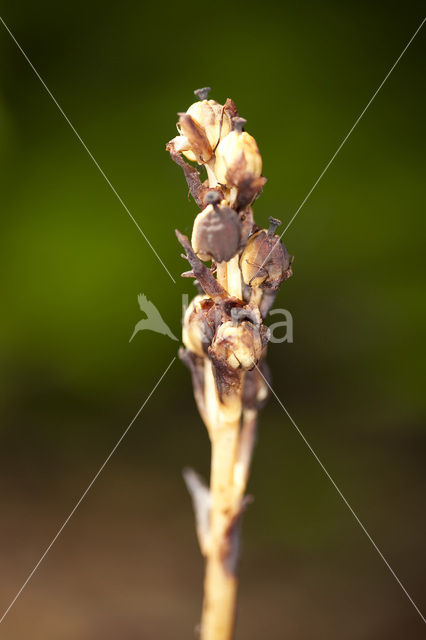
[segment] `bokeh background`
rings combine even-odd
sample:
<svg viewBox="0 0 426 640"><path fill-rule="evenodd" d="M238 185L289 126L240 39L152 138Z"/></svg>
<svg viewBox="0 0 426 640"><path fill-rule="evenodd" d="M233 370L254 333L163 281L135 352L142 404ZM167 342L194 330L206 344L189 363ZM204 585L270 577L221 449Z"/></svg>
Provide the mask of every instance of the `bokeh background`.
<svg viewBox="0 0 426 640"><path fill-rule="evenodd" d="M156 304L175 334L180 334L181 293L194 291L191 282L178 277L185 266L172 230L189 231L197 206L187 199L183 176L164 151L165 142L175 135L176 112L188 108L195 88L209 84L217 100L233 97L261 148L268 183L254 210L261 225L271 214L288 222L422 19L422 3L256 2L208 3L42 2L2 3L1 14L175 278L173 284L9 36L0 24L0 269L1 287L0 608L4 610L178 349L166 336L146 332L127 342L141 315L136 296L141 291ZM271 347L269 360L277 393L421 609L425 611L425 357L424 74L425 32L420 33L286 234L284 241L295 258L293 278L283 286L276 304L292 311L295 343ZM195 538L191 505L181 478L182 466L191 465L207 476L210 445L193 403L189 375L177 360L0 627L0 638L44 640L167 640L192 637L199 616L203 567ZM237 640L305 640L315 638L411 640L426 637L424 624L277 403L271 400L263 413L250 490L256 499L245 516Z"/></svg>

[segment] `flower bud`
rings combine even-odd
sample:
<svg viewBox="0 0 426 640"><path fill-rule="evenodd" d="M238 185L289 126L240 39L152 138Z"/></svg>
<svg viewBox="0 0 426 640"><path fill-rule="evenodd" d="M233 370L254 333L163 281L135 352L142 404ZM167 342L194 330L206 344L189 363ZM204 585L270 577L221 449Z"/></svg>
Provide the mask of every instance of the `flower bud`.
<svg viewBox="0 0 426 640"><path fill-rule="evenodd" d="M214 331L209 321L208 312L213 308L214 304L213 300L207 296L198 295L190 303L184 315L182 337L183 342L187 349L198 356L205 357L208 347L211 343L213 337Z"/></svg>
<svg viewBox="0 0 426 640"><path fill-rule="evenodd" d="M214 202L208 205L195 219L191 241L193 249L201 260L206 260L213 259L216 263L224 261L229 261L237 252L240 246L241 228L241 222L239 216L234 210L224 206L219 206L217 201L221 199L217 191L207 192L206 201L212 200Z"/></svg>
<svg viewBox="0 0 426 640"><path fill-rule="evenodd" d="M214 171L219 183L232 186L238 186L241 182L248 177L257 178L261 176L262 170L262 159L255 139L248 133L241 130L243 119L237 118L233 121L237 123L237 127L221 140L216 150L216 155Z"/></svg>
<svg viewBox="0 0 426 640"><path fill-rule="evenodd" d="M221 139L227 135L232 130L232 124L229 109L224 109L224 106L213 100L207 100L209 88L207 87L194 92L201 100L192 104L189 108L186 113L202 130L208 142L211 152L209 159L203 158L203 162L208 162ZM192 148L183 152L186 157L192 161L199 161L199 155L196 149ZM187 128L180 123L183 134L191 141L186 132Z"/></svg>
<svg viewBox="0 0 426 640"><path fill-rule="evenodd" d="M241 256L240 262L240 266L244 283L252 287L260 287L266 289L277 290L282 281L292 275L290 258L286 248L281 241L279 236L274 234L276 227L281 224L279 220L270 217L270 228L267 230L263 229L258 231L251 236Z"/></svg>
<svg viewBox="0 0 426 640"><path fill-rule="evenodd" d="M260 358L264 346L259 328L247 320L239 324L235 324L231 320L221 325L218 330L213 341L211 349L214 353L214 355L224 360L231 369L251 370Z"/></svg>

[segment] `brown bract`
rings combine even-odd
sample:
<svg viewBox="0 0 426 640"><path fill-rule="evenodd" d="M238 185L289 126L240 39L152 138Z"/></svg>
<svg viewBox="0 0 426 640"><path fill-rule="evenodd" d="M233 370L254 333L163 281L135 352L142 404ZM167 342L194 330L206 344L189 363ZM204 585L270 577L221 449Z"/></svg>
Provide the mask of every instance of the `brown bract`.
<svg viewBox="0 0 426 640"><path fill-rule="evenodd" d="M224 111L228 114L231 119L231 120L239 116L239 113L237 108L234 102L231 98L228 98L225 103L224 107Z"/></svg>
<svg viewBox="0 0 426 640"><path fill-rule="evenodd" d="M270 381L270 374L269 369L263 356L258 366L247 372L244 379L243 396L243 405L245 409L259 410L264 406L269 396L269 389L264 379Z"/></svg>
<svg viewBox="0 0 426 640"><path fill-rule="evenodd" d="M191 116L186 113L179 113L179 126L183 134L190 143L190 147L197 159L198 163L204 163L209 161L213 155L213 151L203 127L194 120Z"/></svg>
<svg viewBox="0 0 426 640"><path fill-rule="evenodd" d="M207 418L205 406L204 389L204 360L189 350L182 347L180 347L178 353L179 357L189 370L191 375L194 397L197 405L198 410L202 418L207 422Z"/></svg>
<svg viewBox="0 0 426 640"><path fill-rule="evenodd" d="M216 353L212 347L209 347L209 357L213 366L213 372L217 389L219 400L225 405L234 401L236 396L238 397L242 392L242 380L241 371L231 368L224 357Z"/></svg>
<svg viewBox="0 0 426 640"><path fill-rule="evenodd" d="M202 263L195 253L188 238L177 230L175 230L176 235L180 243L185 250L187 259L191 266L195 277L198 281L206 294L216 301L222 300L228 296L227 292L214 277L210 270Z"/></svg>
<svg viewBox="0 0 426 640"><path fill-rule="evenodd" d="M236 175L238 171L237 169L233 172L231 172L232 180L238 180L238 190L234 206L237 211L244 209L254 201L260 194L267 180L264 176L256 177L250 174L242 173L239 179Z"/></svg>
<svg viewBox="0 0 426 640"><path fill-rule="evenodd" d="M188 185L189 190L195 201L200 208L203 208L203 191L205 191L199 176L198 170L183 159L180 153L176 151L174 139L166 144L166 149L175 163L182 168Z"/></svg>

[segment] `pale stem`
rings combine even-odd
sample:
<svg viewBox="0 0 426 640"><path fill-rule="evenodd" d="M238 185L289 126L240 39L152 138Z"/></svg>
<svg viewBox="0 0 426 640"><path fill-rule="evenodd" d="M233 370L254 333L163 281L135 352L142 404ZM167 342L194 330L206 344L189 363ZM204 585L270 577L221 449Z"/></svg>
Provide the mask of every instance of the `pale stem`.
<svg viewBox="0 0 426 640"><path fill-rule="evenodd" d="M249 476L254 447L256 442L257 426L257 409L245 409L243 412L242 424L237 457L234 469L234 477L233 477L235 492L235 503L239 505L245 492Z"/></svg>
<svg viewBox="0 0 426 640"><path fill-rule="evenodd" d="M241 272L239 266L239 256L237 253L227 264L227 273L228 291L230 295L242 299L242 291Z"/></svg>
<svg viewBox="0 0 426 640"><path fill-rule="evenodd" d="M228 290L228 280L227 267L228 263L224 262L218 262L216 265L216 269L217 279L224 288L226 290Z"/></svg>
<svg viewBox="0 0 426 640"><path fill-rule="evenodd" d="M253 287L251 293L250 302L253 303L259 307L262 299L263 293L262 289L258 287Z"/></svg>
<svg viewBox="0 0 426 640"><path fill-rule="evenodd" d="M229 559L235 550L231 546L236 543L231 536L233 523L241 505L235 502L234 471L239 445L240 427L242 408L243 373L241 373L241 386L235 393L222 402L218 394L211 361L206 357L204 366L205 377L204 381L206 414L210 427L209 433L212 446L210 488L211 504L209 542L206 557L206 566L201 633L202 640L232 640L234 630L237 583L235 568ZM227 262L217 263L217 281L233 296L242 299L241 273L239 267L239 255ZM206 168L210 187L216 187L217 181L211 165L207 164Z"/></svg>
<svg viewBox="0 0 426 640"><path fill-rule="evenodd" d="M215 188L218 184L213 168L214 164L212 161L207 162L205 165L210 188Z"/></svg>
<svg viewBox="0 0 426 640"><path fill-rule="evenodd" d="M236 403L232 403L230 410L218 400L216 395L218 402L217 424L211 430L211 444L212 448L210 485L211 499L210 533L204 587L204 597L201 627L201 640L231 640L234 628L237 582L235 571L227 562L228 556L233 554L231 532L231 526L236 513L234 506L234 489L233 484L234 466L238 448L240 424L240 415L235 410Z"/></svg>
<svg viewBox="0 0 426 640"><path fill-rule="evenodd" d="M235 576L224 571L223 561L218 553L211 552L208 557L205 574L203 611L201 627L201 636L202 640L231 640L233 636L235 623L235 614L237 587L237 580Z"/></svg>

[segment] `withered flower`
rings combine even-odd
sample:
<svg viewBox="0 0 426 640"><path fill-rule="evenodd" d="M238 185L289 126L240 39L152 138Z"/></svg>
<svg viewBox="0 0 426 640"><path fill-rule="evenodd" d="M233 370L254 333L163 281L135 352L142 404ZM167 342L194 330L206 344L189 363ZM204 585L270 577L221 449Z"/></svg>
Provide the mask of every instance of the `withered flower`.
<svg viewBox="0 0 426 640"><path fill-rule="evenodd" d="M190 160L205 163L212 157L214 151L222 138L226 136L231 130L232 124L228 109L214 100L206 99L211 88L207 87L194 92L200 99L189 107L185 114L180 114L179 125L182 134L189 142L190 148L182 150L183 154Z"/></svg>
<svg viewBox="0 0 426 640"><path fill-rule="evenodd" d="M244 321L237 325L232 321L228 321L220 326L214 338L211 349L215 355L225 360L228 365L231 369L251 370L260 359L264 345L259 327L248 321Z"/></svg>
<svg viewBox="0 0 426 640"><path fill-rule="evenodd" d="M251 287L258 287L265 289L277 290L282 281L291 276L291 263L289 255L285 246L281 241L279 236L274 233L277 226L282 223L275 218L269 217L270 225L268 230L262 229L253 234L249 239L240 259L240 266L244 282Z"/></svg>
<svg viewBox="0 0 426 640"><path fill-rule="evenodd" d="M241 232L241 222L237 213L232 209L228 207L219 205L221 197L218 191L212 190L207 193L205 201L210 203L195 219L191 241L193 249L201 260L208 260L213 259L216 263L230 260L237 252L240 246Z"/></svg>
<svg viewBox="0 0 426 640"><path fill-rule="evenodd" d="M262 171L262 159L255 139L248 133L242 130L242 128L246 121L242 118L234 118L233 122L234 126L234 130L221 140L216 150L214 171L217 178L218 182L225 185L238 187L241 182L249 177L254 178L260 178Z"/></svg>
<svg viewBox="0 0 426 640"><path fill-rule="evenodd" d="M208 313L214 305L214 301L209 296L198 295L192 300L187 309L184 316L183 325L182 340L187 349L199 356L205 357L208 347L212 341L214 333L214 325L209 318Z"/></svg>

